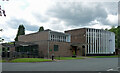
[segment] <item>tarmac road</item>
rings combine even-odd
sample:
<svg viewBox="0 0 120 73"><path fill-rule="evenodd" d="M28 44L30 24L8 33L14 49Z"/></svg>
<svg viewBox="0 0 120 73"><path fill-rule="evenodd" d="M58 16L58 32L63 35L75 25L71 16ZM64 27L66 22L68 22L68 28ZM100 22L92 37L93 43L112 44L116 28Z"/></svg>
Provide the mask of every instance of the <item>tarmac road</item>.
<svg viewBox="0 0 120 73"><path fill-rule="evenodd" d="M86 59L70 60L59 61L53 62L48 62L32 63L3 63L2 66L2 70L5 71L108 71L110 70L115 71L119 70L117 69L118 63L118 58L88 58Z"/></svg>

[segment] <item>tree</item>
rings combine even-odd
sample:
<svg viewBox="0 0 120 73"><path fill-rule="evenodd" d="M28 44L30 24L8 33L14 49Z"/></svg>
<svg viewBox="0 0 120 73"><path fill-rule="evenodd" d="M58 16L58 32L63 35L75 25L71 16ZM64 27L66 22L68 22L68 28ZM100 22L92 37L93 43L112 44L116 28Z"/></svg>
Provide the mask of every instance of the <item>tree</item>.
<svg viewBox="0 0 120 73"><path fill-rule="evenodd" d="M119 46L120 42L120 27L119 25L116 29L114 26L110 29L108 30L115 33L115 46L116 48L120 48L120 44Z"/></svg>
<svg viewBox="0 0 120 73"><path fill-rule="evenodd" d="M117 48L120 48L120 26L118 26L117 29Z"/></svg>
<svg viewBox="0 0 120 73"><path fill-rule="evenodd" d="M42 26L40 27L38 32L44 31L44 27Z"/></svg>
<svg viewBox="0 0 120 73"><path fill-rule="evenodd" d="M107 31L109 29L106 28L105 30Z"/></svg>
<svg viewBox="0 0 120 73"><path fill-rule="evenodd" d="M25 29L23 25L19 25L17 34L15 40L16 41L18 41L18 36L23 35L25 35Z"/></svg>

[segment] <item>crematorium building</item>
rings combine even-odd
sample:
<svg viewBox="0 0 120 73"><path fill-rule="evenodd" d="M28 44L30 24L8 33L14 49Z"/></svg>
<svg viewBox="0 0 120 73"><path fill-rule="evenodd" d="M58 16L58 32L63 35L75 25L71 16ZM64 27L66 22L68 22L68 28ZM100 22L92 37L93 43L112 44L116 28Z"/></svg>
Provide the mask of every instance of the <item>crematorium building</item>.
<svg viewBox="0 0 120 73"><path fill-rule="evenodd" d="M58 56L78 56L95 55L105 55L114 54L115 50L115 34L112 32L101 29L84 28L79 28L81 29L78 29L68 30L64 32L65 33L53 31L48 29L40 32L33 33L25 35L22 35L18 37L18 42L25 42L20 44L22 45L15 47L14 51L19 52L17 53L22 52L17 50L23 49L22 53L28 53L32 51L35 53L37 53L36 55L40 57L51 57L51 55ZM29 48L33 49L29 51ZM22 48L23 46L24 48L24 49ZM12 50L11 52L13 52Z"/></svg>

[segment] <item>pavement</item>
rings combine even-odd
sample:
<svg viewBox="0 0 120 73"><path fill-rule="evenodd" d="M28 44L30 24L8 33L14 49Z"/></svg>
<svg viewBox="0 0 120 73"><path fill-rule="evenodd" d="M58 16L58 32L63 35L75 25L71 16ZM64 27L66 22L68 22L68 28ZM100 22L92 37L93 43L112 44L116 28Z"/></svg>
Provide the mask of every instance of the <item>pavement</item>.
<svg viewBox="0 0 120 73"><path fill-rule="evenodd" d="M60 60L51 62L47 62L31 63L2 63L2 70L5 71L118 71L118 58L87 58L85 59L68 60Z"/></svg>

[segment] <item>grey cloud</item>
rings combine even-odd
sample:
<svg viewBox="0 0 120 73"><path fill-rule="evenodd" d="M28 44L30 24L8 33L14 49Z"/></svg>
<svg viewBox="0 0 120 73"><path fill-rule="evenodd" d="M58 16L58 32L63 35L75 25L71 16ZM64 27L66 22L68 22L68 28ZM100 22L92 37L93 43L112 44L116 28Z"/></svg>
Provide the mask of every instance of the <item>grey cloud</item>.
<svg viewBox="0 0 120 73"><path fill-rule="evenodd" d="M95 20L98 19L100 20L97 20L101 22L101 23L109 25L105 19L106 19L108 14L107 13L106 9L105 8L108 8L111 6L109 5L108 6L106 5L106 7L105 6L104 3L88 3L88 5L91 5L89 6L88 7L84 5L81 3L70 3L72 4L68 3L57 3L55 6L47 11L47 15L51 15L50 16L58 18L60 20L62 20L66 22L66 25L70 25L71 27L71 25L76 26L87 26L90 22ZM115 5L112 5L114 6L110 8L114 8ZM115 13L115 10L114 12L110 11L113 13ZM109 3L105 3L106 4L108 4L109 4ZM109 11L111 10L109 9L108 9ZM105 21L102 21L103 20ZM111 3L112 4L111 2L110 5Z"/></svg>
<svg viewBox="0 0 120 73"><path fill-rule="evenodd" d="M118 2L105 2L100 5L104 6L108 11L108 12L114 15L117 15L118 13Z"/></svg>
<svg viewBox="0 0 120 73"><path fill-rule="evenodd" d="M25 29L29 31L38 31L39 26L30 25L30 23L22 19L11 18L11 19L6 22L9 27L15 29L16 29L20 26L18 25L22 25L20 24L24 25Z"/></svg>
<svg viewBox="0 0 120 73"><path fill-rule="evenodd" d="M32 13L34 17L35 17L38 22L43 22L44 23L49 21L49 18L46 17L41 15L40 13Z"/></svg>

